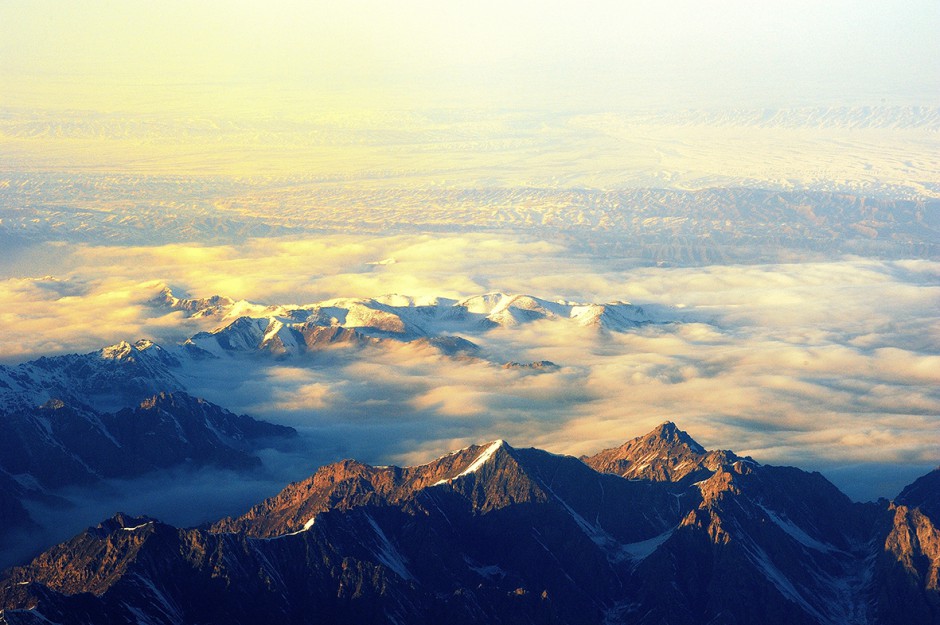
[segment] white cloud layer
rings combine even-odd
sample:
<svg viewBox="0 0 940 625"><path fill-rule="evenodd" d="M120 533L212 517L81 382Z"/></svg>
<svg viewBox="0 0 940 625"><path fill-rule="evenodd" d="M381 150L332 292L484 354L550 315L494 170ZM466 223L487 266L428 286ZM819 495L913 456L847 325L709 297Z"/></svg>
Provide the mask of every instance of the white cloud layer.
<svg viewBox="0 0 940 625"><path fill-rule="evenodd" d="M940 462L940 263L916 260L891 262L851 259L835 262L784 265L621 269L615 260L573 254L561 245L498 235L360 237L332 235L310 240L254 240L242 246L58 247L61 269L54 277L28 276L0 280L0 295L8 304L0 317L0 355L7 363L54 352L88 351L118 340L151 337L170 342L211 326L145 304L166 283L197 297L218 294L268 303L306 303L339 296L376 296L388 293L457 298L495 290L587 302L626 300L644 306L652 316L681 322L645 326L634 332L606 334L553 319L472 336L489 360L453 359L416 345L357 350L337 349L287 361L261 360L235 371L208 364L192 390L233 410L304 428L312 445L328 446L334 454L379 463L418 463L465 444L498 438L572 454L590 453L643 433L664 420L674 420L707 447L730 448L763 462L792 464L823 470L855 497L892 496L914 475ZM506 361L553 360L560 369L541 373L499 367Z"/></svg>

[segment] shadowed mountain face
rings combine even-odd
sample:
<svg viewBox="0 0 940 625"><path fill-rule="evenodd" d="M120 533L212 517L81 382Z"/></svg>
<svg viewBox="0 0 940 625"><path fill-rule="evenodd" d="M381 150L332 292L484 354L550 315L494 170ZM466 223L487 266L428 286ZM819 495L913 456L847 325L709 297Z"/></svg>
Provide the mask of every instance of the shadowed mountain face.
<svg viewBox="0 0 940 625"><path fill-rule="evenodd" d="M206 401L181 393L160 393L145 400L133 408L125 408L113 413L103 413L82 405L74 406L54 399L37 408L14 411L4 415L6 434L0 447L0 469L11 475L28 476L30 483L46 488L93 482L103 478L136 476L156 469L172 467L184 462L237 469L259 465L260 461L250 453L253 440L292 436L293 429L256 420L244 415L239 416Z"/></svg>
<svg viewBox="0 0 940 625"><path fill-rule="evenodd" d="M162 469L212 467L237 470L258 469L262 462L255 453L262 448L297 435L292 428L259 421L245 415L237 415L211 403L179 391L157 393L136 405L113 412L104 412L82 404L53 399L38 407L0 410L4 433L0 440L0 554L19 543L29 542L37 528L23 504L31 500L65 503L55 496L64 486L97 485L110 478L132 478Z"/></svg>
<svg viewBox="0 0 940 625"><path fill-rule="evenodd" d="M5 472L0 472L0 525L10 531L17 529L25 529L32 528L34 524L22 502L24 495L24 488ZM0 540L0 547L5 541Z"/></svg>
<svg viewBox="0 0 940 625"><path fill-rule="evenodd" d="M10 570L0 584L1 622L10 623L342 623L638 623L642 624L769 623L791 624L938 623L940 549L936 525L912 498L907 504L855 504L817 473L764 465L728 452L709 452L668 422L645 436L582 461L534 449L517 449L502 441L466 448L419 467L375 467L349 460L326 466L241 515L203 528L177 529L152 519L117 516L44 553L28 565Z"/></svg>
<svg viewBox="0 0 940 625"><path fill-rule="evenodd" d="M918 508L935 523L940 523L940 467L934 470L918 479L903 490L896 499L896 503L913 508Z"/></svg>

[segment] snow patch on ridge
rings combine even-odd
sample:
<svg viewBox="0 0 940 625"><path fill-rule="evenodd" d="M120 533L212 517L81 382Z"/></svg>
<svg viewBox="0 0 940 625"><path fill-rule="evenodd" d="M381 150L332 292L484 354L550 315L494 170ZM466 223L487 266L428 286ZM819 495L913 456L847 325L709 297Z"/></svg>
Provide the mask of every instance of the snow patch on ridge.
<svg viewBox="0 0 940 625"><path fill-rule="evenodd" d="M485 579L491 580L499 580L506 577L507 573L502 568L497 565L482 565L475 562L466 556L464 556L464 560L469 569Z"/></svg>
<svg viewBox="0 0 940 625"><path fill-rule="evenodd" d="M275 338L280 331L284 326L282 322L275 318L271 318L268 327L264 336L263 335L262 344L267 342Z"/></svg>
<svg viewBox="0 0 940 625"><path fill-rule="evenodd" d="M773 562L769 555L758 545L753 540L747 539L740 543L747 557L778 590L783 596L800 606L808 613L821 622L831 622L802 595L792 582Z"/></svg>
<svg viewBox="0 0 940 625"><path fill-rule="evenodd" d="M650 555L671 536L674 530L670 529L662 534L646 540L634 543L622 543L603 529L599 523L590 523L544 482L540 480L541 486L561 504L588 538L607 554L608 561L618 563L628 559L638 563Z"/></svg>
<svg viewBox="0 0 940 625"><path fill-rule="evenodd" d="M183 611L178 603L169 597L148 578L141 573L137 573L131 578L142 592L138 593L140 597L146 597L149 593L151 600L151 604L165 616L167 621L172 622L183 622ZM124 604L138 616L138 622L147 623L151 623L156 622L149 617L145 612L129 604Z"/></svg>
<svg viewBox="0 0 940 625"><path fill-rule="evenodd" d="M470 465L457 475L450 478L445 478L438 481L430 486L435 486L451 482L456 479L476 472L488 461L493 457L497 450L506 444L504 440L500 439L490 444Z"/></svg>
<svg viewBox="0 0 940 625"><path fill-rule="evenodd" d="M403 579L408 580L413 580L414 578L407 567L405 559L388 538L384 532L376 522L370 515L364 514L367 520L373 529L379 541L378 549L375 554L379 561L390 569Z"/></svg>
<svg viewBox="0 0 940 625"><path fill-rule="evenodd" d="M133 531L140 529L152 524L154 522L150 521L149 521L142 524L132 527L124 527L120 528L121 530L130 532Z"/></svg>
<svg viewBox="0 0 940 625"><path fill-rule="evenodd" d="M798 526L788 519L777 515L775 512L762 505L758 504L771 520L787 534L799 543L808 548L823 552L841 551L829 544L818 541L810 536Z"/></svg>
<svg viewBox="0 0 940 625"><path fill-rule="evenodd" d="M671 529L648 540L625 544L620 547L622 554L628 557L636 563L638 563L645 559L653 553L664 543L671 537L675 530Z"/></svg>
<svg viewBox="0 0 940 625"><path fill-rule="evenodd" d="M485 451L478 456L474 462L463 471L455 477L461 477L475 472L481 468L495 453L500 448L505 444L504 440L500 439L490 444L490 445Z"/></svg>

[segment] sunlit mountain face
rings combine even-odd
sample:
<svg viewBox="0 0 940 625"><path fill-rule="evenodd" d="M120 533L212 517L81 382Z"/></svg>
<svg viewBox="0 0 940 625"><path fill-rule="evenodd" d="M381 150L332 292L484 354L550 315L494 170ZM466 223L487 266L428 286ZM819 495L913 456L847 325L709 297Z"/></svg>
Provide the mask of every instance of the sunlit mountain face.
<svg viewBox="0 0 940 625"><path fill-rule="evenodd" d="M0 623L196 622L397 623L939 623L936 472L940 459L940 11L935 3L661 3L654 7L517 2L314 5L106 3L10 3L0 6L0 489L0 569L0 619Z"/></svg>

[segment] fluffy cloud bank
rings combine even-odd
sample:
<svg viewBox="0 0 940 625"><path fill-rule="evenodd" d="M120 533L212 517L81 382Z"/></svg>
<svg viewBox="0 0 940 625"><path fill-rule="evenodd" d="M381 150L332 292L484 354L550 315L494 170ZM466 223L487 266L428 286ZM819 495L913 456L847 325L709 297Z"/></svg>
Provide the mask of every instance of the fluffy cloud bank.
<svg viewBox="0 0 940 625"><path fill-rule="evenodd" d="M940 264L927 261L883 262L857 259L807 264L689 268L624 268L615 260L575 254L562 245L499 235L326 236L315 239L250 240L243 246L59 247L60 271L53 276L21 276L0 281L0 295L10 304L0 316L0 357L9 362L53 352L91 350L110 342L147 336L171 342L212 325L146 304L166 284L197 297L219 294L266 303L306 303L339 296L370 297L388 293L457 298L498 290L580 302L633 301L662 322L624 333L608 333L553 319L468 336L480 345L484 359L453 359L416 345L324 352L290 361L258 360L233 381L209 365L194 390L230 408L301 427L310 446L378 463L416 463L467 444L497 438L571 454L588 453L638 435L669 418L709 447L731 448L763 462L795 464L824 471L855 497L891 496L911 477L937 463L940 441ZM560 368L544 372L501 368L508 361L552 360ZM907 467L888 477L873 478L873 467Z"/></svg>

